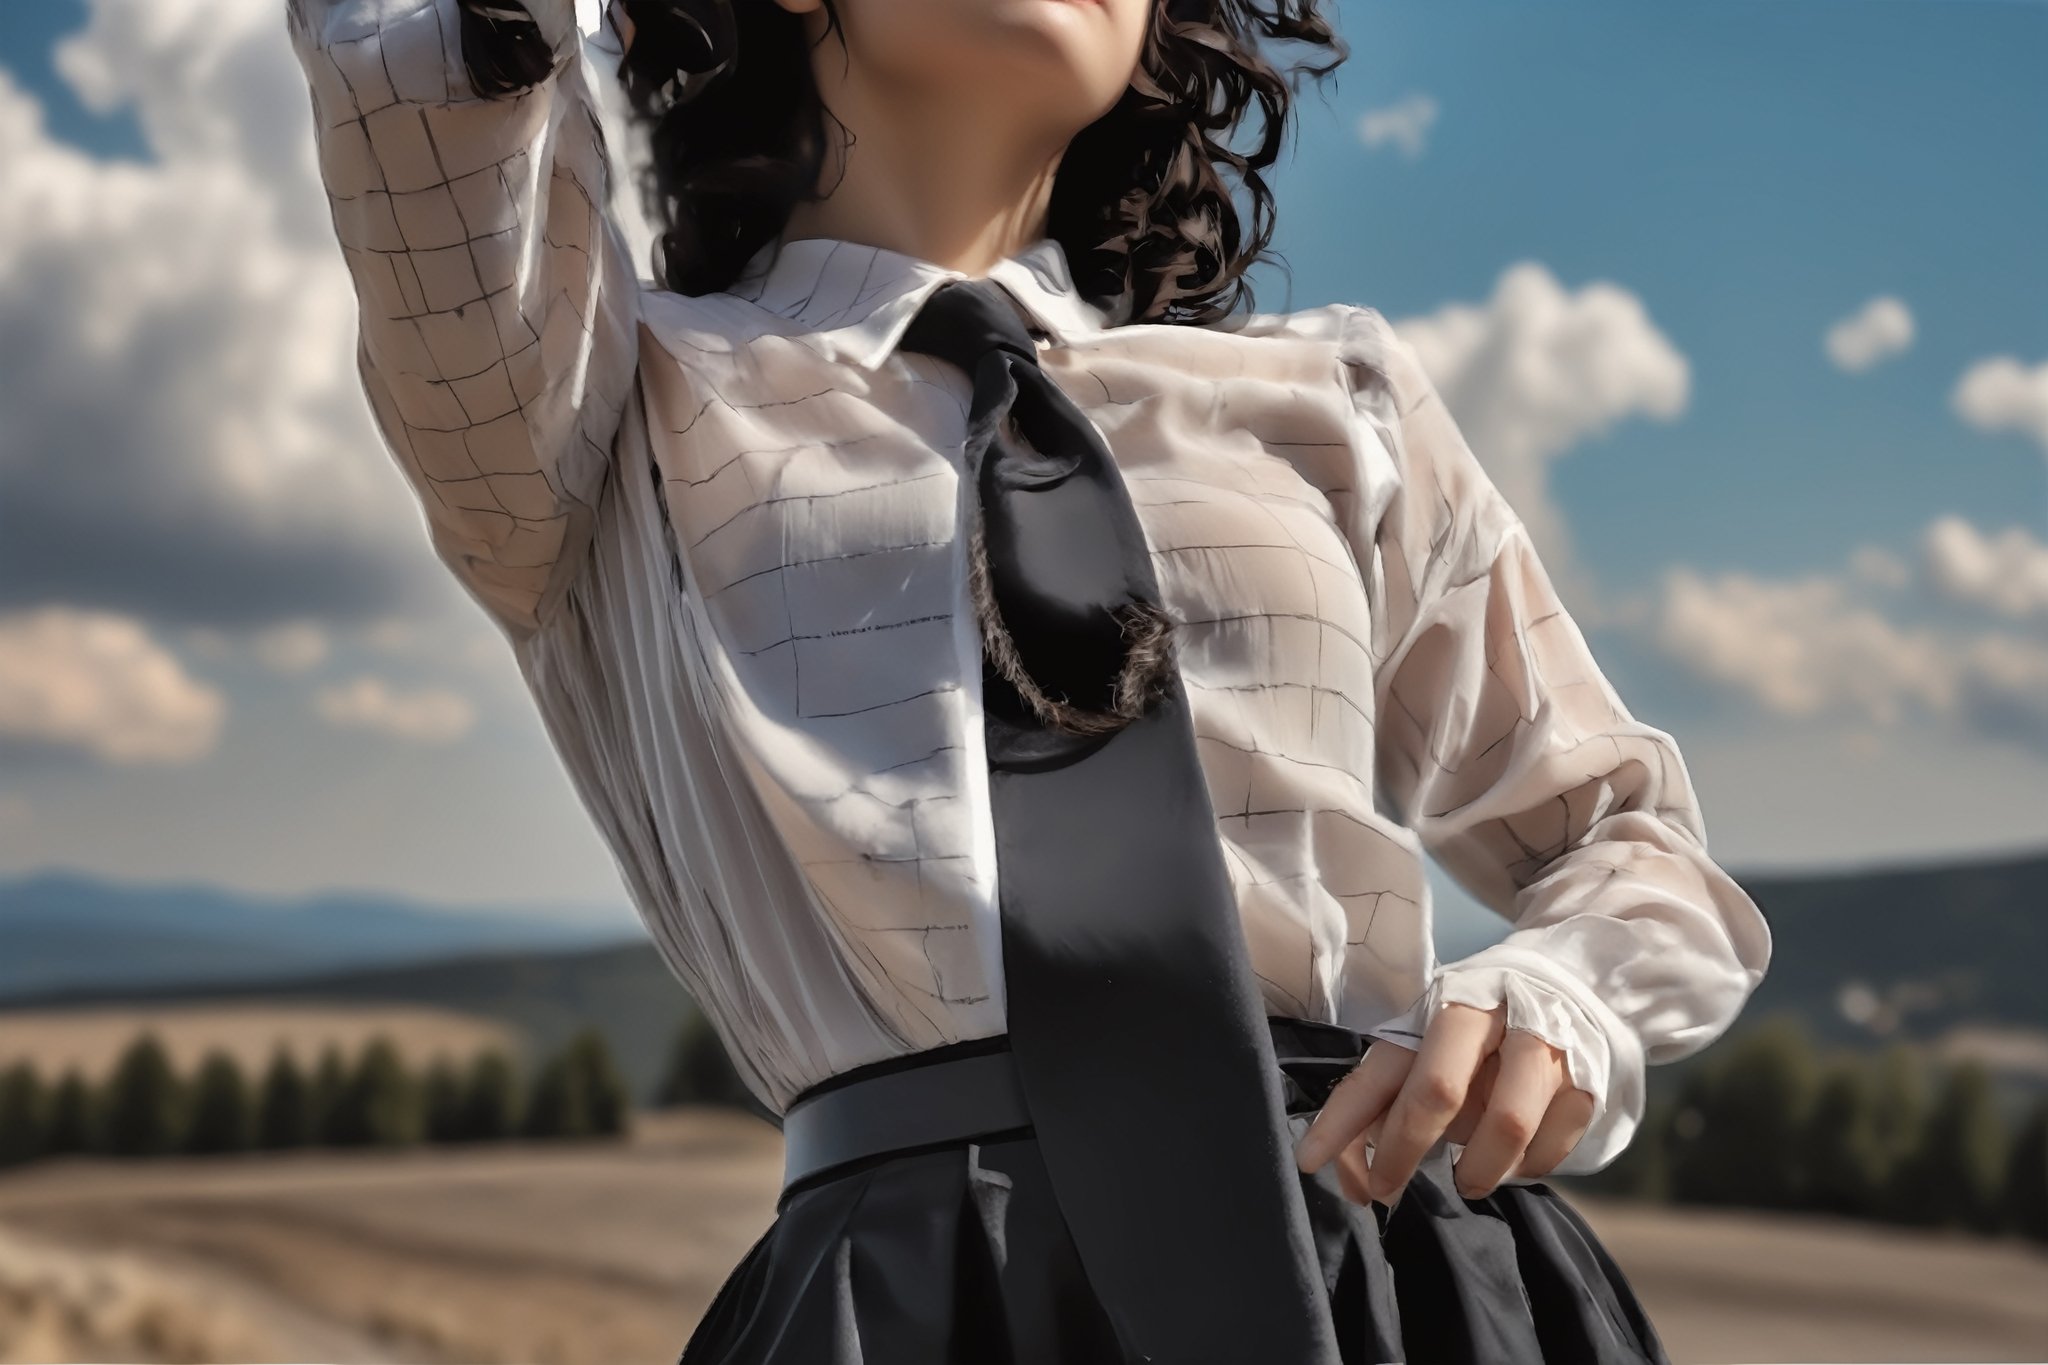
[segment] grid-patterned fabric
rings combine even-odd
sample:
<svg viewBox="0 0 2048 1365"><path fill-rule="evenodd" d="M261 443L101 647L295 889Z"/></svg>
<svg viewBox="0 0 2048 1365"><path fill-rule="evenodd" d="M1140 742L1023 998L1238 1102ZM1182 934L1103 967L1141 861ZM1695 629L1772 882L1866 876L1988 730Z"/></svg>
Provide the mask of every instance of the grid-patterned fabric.
<svg viewBox="0 0 2048 1365"><path fill-rule="evenodd" d="M314 91L323 173L362 305L364 383L445 561L508 634L552 739L664 957L717 1027L753 1090L780 1111L800 1090L848 1067L1004 1028L994 857L979 713L980 654L964 573L966 374L896 344L930 290L959 273L875 247L810 238L770 244L729 291L691 299L636 283L608 215L609 166L569 0L529 6L559 60L533 89L481 100L463 77L453 0L299 1L293 30ZM1036 330L1046 371L1102 429L1132 492L1169 611L1218 828L1269 1011L1329 1021L1411 1045L1441 1002L1508 1006L1508 1022L1551 1040L1597 1103L1595 1122L1560 1171L1596 1170L1625 1146L1642 1112L1642 1067L1695 1052L1727 1028L1766 967L1770 936L1756 906L1710 857L1693 788L1672 736L1634 719L1599 670L1511 510L1469 450L1412 351L1372 308L1336 306L1210 327L1112 326L1076 293L1058 245L1042 240L990 271ZM1456 964L1434 958L1423 847L1514 926L1504 941Z"/></svg>

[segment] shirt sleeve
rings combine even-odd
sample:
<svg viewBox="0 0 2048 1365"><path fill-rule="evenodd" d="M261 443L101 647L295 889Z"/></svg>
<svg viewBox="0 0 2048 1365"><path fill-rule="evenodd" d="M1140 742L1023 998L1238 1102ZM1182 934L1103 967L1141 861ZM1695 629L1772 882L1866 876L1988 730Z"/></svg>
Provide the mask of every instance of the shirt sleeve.
<svg viewBox="0 0 2048 1365"><path fill-rule="evenodd" d="M1709 855L1703 819L1685 763L1672 736L1635 719L1602 673L1534 551L1525 526L1476 460L1414 351L1375 310L1358 308L1347 322L1341 349L1372 462L1393 465L1362 560L1373 603L1378 786L1405 824L1458 882L1514 926L1501 942L1435 970L1427 990L1405 1015L1367 1032L1409 1047L1442 1003L1507 1008L1507 1026L1533 1031L1564 1052L1573 1084L1595 1096L1595 1119L1556 1173L1590 1173L1610 1163L1629 1143L1644 1111L1644 1068L1701 1050L1730 1026L1767 968L1772 939L1760 908Z"/></svg>
<svg viewBox="0 0 2048 1365"><path fill-rule="evenodd" d="M475 600L515 638L545 621L584 558L634 364L639 286L623 239L607 208L612 172L571 0L290 0L292 42L311 89L320 171L359 308L358 369L382 436L420 500L433 549Z"/></svg>

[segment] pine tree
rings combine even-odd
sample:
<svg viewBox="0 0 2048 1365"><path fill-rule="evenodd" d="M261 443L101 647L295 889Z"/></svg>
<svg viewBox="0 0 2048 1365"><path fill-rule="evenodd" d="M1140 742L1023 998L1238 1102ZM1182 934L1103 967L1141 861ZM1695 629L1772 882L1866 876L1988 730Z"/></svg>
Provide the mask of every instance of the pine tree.
<svg viewBox="0 0 2048 1365"><path fill-rule="evenodd" d="M2020 1128L2011 1147L2004 1187L2006 1223L2010 1229L2034 1241L2048 1243L2048 1096L2043 1096L2034 1104Z"/></svg>
<svg viewBox="0 0 2048 1365"><path fill-rule="evenodd" d="M67 1068L55 1088L51 1099L47 1148L53 1154L81 1154L96 1150L98 1146L95 1121L93 1092L76 1068Z"/></svg>
<svg viewBox="0 0 2048 1365"><path fill-rule="evenodd" d="M393 1043L381 1035L366 1043L336 1105L335 1140L344 1145L403 1145L419 1141L423 1127L419 1090Z"/></svg>
<svg viewBox="0 0 2048 1365"><path fill-rule="evenodd" d="M667 1069L658 1097L663 1105L694 1105L749 1106L753 1098L730 1059L729 1053L707 1016L694 1010L678 1025L671 1048Z"/></svg>
<svg viewBox="0 0 2048 1365"><path fill-rule="evenodd" d="M461 1105L460 1133L466 1141L497 1141L513 1136L520 1129L523 1109L516 1072L510 1059L500 1051L493 1049L481 1053L473 1059L464 1082Z"/></svg>
<svg viewBox="0 0 2048 1365"><path fill-rule="evenodd" d="M538 1074L523 1125L524 1135L534 1138L551 1139L586 1137L593 1131L590 1099L581 1069L573 1053L565 1048L547 1059Z"/></svg>
<svg viewBox="0 0 2048 1365"><path fill-rule="evenodd" d="M586 1028L570 1040L567 1049L584 1092L591 1134L606 1136L623 1135L630 1126L631 1102L629 1090L616 1065L604 1035L594 1028Z"/></svg>
<svg viewBox="0 0 2048 1365"><path fill-rule="evenodd" d="M1893 1204L1908 1221L1924 1225L1958 1226L1993 1232L2002 1219L1998 1199L2005 1170L2005 1136L1997 1110L1994 1084L1988 1068L1973 1059L1948 1067L1937 1100L1912 1151L1897 1170Z"/></svg>
<svg viewBox="0 0 2048 1365"><path fill-rule="evenodd" d="M1669 1197L1669 1146L1676 1105L1671 1097L1653 1093L1635 1132L1619 1157L1599 1171L1572 1177L1573 1186L1599 1196L1661 1202Z"/></svg>
<svg viewBox="0 0 2048 1365"><path fill-rule="evenodd" d="M424 1114L425 1136L429 1142L443 1143L462 1140L464 1136L464 1112L462 1084L447 1057L438 1055L433 1060L424 1078L422 1103Z"/></svg>
<svg viewBox="0 0 2048 1365"><path fill-rule="evenodd" d="M1661 1202L1670 1196L1670 1131L1675 1105L1666 1097L1647 1102L1643 1118L1621 1159L1629 1162L1622 1189L1630 1198Z"/></svg>
<svg viewBox="0 0 2048 1365"><path fill-rule="evenodd" d="M1877 1079L1863 1058L1847 1057L1835 1061L1827 1070L1802 1137L1799 1161L1805 1177L1807 1207L1846 1216L1868 1217L1877 1210L1885 1176L1885 1164L1877 1127Z"/></svg>
<svg viewBox="0 0 2048 1365"><path fill-rule="evenodd" d="M1771 1208L1798 1208L1803 1195L1798 1153L1817 1093L1817 1064L1803 1028L1793 1016L1779 1016L1762 1023L1732 1043L1711 1072L1702 1075L1684 1105L1696 1116L1697 1130L1689 1136L1681 1159L1674 1162L1673 1175L1680 1199Z"/></svg>
<svg viewBox="0 0 2048 1365"><path fill-rule="evenodd" d="M195 1153L222 1153L244 1151L253 1143L254 1119L248 1088L238 1064L223 1051L211 1050L201 1061L193 1085L190 1121L184 1144L186 1150Z"/></svg>
<svg viewBox="0 0 2048 1365"><path fill-rule="evenodd" d="M49 1121L48 1098L39 1074L32 1064L21 1060L0 1073L0 1167L33 1161L49 1152Z"/></svg>
<svg viewBox="0 0 2048 1365"><path fill-rule="evenodd" d="M274 1050L263 1080L257 1123L257 1144L264 1149L288 1149L306 1146L316 1140L317 1128L313 1090L290 1051L281 1045Z"/></svg>
<svg viewBox="0 0 2048 1365"><path fill-rule="evenodd" d="M106 1149L117 1156L160 1155L175 1151L183 1134L184 1090L161 1043L153 1033L145 1032L124 1050L108 1082L104 1109Z"/></svg>
<svg viewBox="0 0 2048 1365"><path fill-rule="evenodd" d="M1911 1045L1899 1040L1888 1046L1877 1060L1872 1126L1878 1165L1878 1188L1874 1196L1876 1217L1904 1222L1908 1211L1899 1205L1903 1190L1901 1169L1919 1138L1926 1116L1925 1066Z"/></svg>
<svg viewBox="0 0 2048 1365"><path fill-rule="evenodd" d="M349 1084L348 1068L338 1043L329 1042L322 1048L309 1089L309 1109L314 1142L321 1145L341 1145L346 1139L342 1136L343 1100Z"/></svg>

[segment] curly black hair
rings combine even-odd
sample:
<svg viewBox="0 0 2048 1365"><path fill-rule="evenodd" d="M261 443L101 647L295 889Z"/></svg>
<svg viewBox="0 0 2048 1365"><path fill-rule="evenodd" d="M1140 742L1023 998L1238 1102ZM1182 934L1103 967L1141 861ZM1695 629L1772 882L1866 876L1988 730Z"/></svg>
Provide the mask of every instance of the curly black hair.
<svg viewBox="0 0 2048 1365"><path fill-rule="evenodd" d="M1248 268L1268 255L1275 228L1275 199L1263 176L1284 145L1301 76L1328 77L1349 55L1318 0L1156 0L1136 73L1117 105L1071 139L1054 178L1046 230L1065 252L1078 289L1122 321L1206 324L1253 303ZM767 0L622 0L635 32L620 73L634 114L648 131L651 157L640 192L660 229L652 265L667 289L693 296L729 287L758 249L780 234L797 202L816 199L835 121L816 91L801 17ZM514 88L537 74L508 59L499 70L472 70L482 86ZM498 30L505 10L480 0L462 0L465 28ZM1267 45L1292 45L1298 59L1282 67L1267 58ZM1255 110L1259 129L1248 149L1232 146ZM1233 198L1233 178L1249 199L1248 220ZM829 34L840 22L835 0L825 0Z"/></svg>

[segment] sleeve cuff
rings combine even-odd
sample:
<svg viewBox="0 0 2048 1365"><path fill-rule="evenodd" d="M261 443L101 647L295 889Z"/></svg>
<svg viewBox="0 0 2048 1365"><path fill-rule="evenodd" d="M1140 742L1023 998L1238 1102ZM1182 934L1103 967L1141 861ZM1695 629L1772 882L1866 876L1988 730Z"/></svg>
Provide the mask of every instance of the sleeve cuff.
<svg viewBox="0 0 2048 1365"><path fill-rule="evenodd" d="M1563 1052L1571 1083L1595 1097L1592 1122L1571 1151L1548 1175L1590 1174L1610 1164L1627 1147L1641 1118L1644 1100L1643 1057L1626 1023L1582 984L1565 978L1561 968L1537 952L1503 943L1438 968L1423 995L1404 1014L1364 1032L1366 1036L1417 1049L1428 1022L1444 1004L1458 1003L1486 1010L1507 1005L1506 1027L1529 1031ZM1511 1177L1502 1183L1529 1184L1546 1177Z"/></svg>

